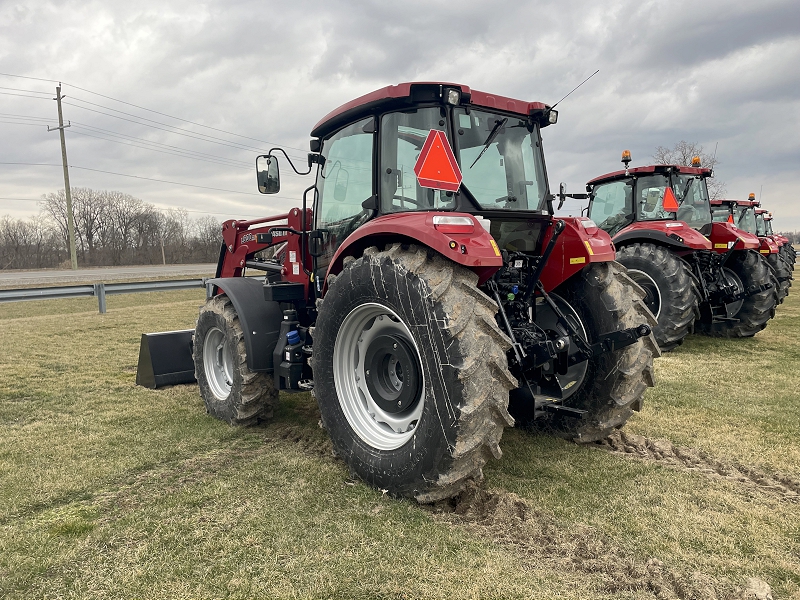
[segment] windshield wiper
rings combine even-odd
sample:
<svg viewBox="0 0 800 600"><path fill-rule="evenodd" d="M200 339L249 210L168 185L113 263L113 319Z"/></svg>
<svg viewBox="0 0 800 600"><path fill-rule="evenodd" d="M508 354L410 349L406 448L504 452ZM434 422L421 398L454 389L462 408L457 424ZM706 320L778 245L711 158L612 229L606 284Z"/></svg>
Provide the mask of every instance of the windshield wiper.
<svg viewBox="0 0 800 600"><path fill-rule="evenodd" d="M687 182L686 186L683 193L681 197L680 203L683 204L683 203L686 198L694 180L695 179L689 179Z"/></svg>
<svg viewBox="0 0 800 600"><path fill-rule="evenodd" d="M485 152L493 141L499 132L501 128L508 120L508 118L504 118L502 119L498 119L486 139L483 145L483 148L472 164L470 165L470 169L475 165Z"/></svg>

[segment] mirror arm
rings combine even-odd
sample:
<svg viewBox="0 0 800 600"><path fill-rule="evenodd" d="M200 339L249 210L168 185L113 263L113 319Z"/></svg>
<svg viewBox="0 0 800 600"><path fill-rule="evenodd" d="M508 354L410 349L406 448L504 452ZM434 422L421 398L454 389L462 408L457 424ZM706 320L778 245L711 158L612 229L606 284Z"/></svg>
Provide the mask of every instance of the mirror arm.
<svg viewBox="0 0 800 600"><path fill-rule="evenodd" d="M272 156L274 152L279 152L283 154L290 165L296 174L301 175L306 175L310 174L311 170L311 164L306 172L302 172L298 171L291 159L285 151L281 148L276 147L269 150L266 156ZM309 156L309 164L311 162L310 155Z"/></svg>

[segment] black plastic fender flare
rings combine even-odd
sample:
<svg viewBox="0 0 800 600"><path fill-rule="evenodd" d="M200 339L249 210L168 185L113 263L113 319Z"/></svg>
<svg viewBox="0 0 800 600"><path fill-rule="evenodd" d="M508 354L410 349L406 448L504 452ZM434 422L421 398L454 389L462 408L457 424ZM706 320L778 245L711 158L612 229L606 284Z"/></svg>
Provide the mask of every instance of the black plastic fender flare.
<svg viewBox="0 0 800 600"><path fill-rule="evenodd" d="M677 249L684 250L692 250L691 247L660 231L644 230L636 230L618 235L612 238L613 243L618 247L622 245L638 242L648 243L666 246Z"/></svg>
<svg viewBox="0 0 800 600"><path fill-rule="evenodd" d="M263 283L261 279L241 277L225 277L206 280L228 296L232 302L241 324L245 343L247 365L250 370L256 372L273 372L273 352L278 340L283 312L278 302L271 302L264 299Z"/></svg>

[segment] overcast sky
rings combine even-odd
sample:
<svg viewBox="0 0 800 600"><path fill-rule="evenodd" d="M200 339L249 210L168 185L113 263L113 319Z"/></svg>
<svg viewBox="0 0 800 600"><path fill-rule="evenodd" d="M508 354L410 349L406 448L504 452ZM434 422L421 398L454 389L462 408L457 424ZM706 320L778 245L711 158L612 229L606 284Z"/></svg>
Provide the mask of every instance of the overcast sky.
<svg viewBox="0 0 800 600"><path fill-rule="evenodd" d="M26 218L38 213L38 198L64 187L58 133L46 129L56 123L55 82L63 82L67 145L72 186L124 191L162 208L183 207L196 217L210 214L219 219L262 216L297 205L310 178L291 177L283 165L283 188L279 198L257 194L253 163L258 152L280 144L304 162L311 128L323 115L346 101L386 85L415 80L458 82L480 90L531 101L555 102L598 68L600 72L559 106L559 123L543 131L551 189L564 180L571 191L582 191L587 180L620 167L621 150L630 149L634 166L650 163L655 148L683 140L701 143L709 154L717 147L717 178L725 182L730 199L761 192L763 205L775 211L776 229L800 230L800 2L794 0L748 2L620 1L367 2L330 0L314 2L136 0L132 2L0 0L0 73L55 81L0 76L0 216Z"/></svg>

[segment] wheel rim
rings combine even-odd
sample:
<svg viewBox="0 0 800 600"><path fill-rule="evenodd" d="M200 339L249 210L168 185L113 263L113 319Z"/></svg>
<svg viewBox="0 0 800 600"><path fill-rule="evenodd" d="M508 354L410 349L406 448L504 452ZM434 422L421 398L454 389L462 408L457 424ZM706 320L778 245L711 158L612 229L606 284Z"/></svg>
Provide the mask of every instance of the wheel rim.
<svg viewBox="0 0 800 600"><path fill-rule="evenodd" d="M735 286L737 294L741 293L746 289L738 275L732 270L726 267L722 267L722 274L726 284ZM741 299L734 302L726 304L726 311L729 316L733 317L738 314L742 307L745 299Z"/></svg>
<svg viewBox="0 0 800 600"><path fill-rule="evenodd" d="M233 379L233 357L224 333L218 328L214 327L207 332L203 346L203 362L205 374L210 388L215 397L220 400L224 400L230 395Z"/></svg>
<svg viewBox="0 0 800 600"><path fill-rule="evenodd" d="M578 391L588 368L587 360L568 367L566 374L550 373L549 376L555 380L559 389L547 390L546 397L553 397L565 400ZM555 311L542 298L537 300L536 315L536 324L545 331L550 339L556 339L568 335L566 328L559 324ZM569 320L572 327L581 334L583 338L587 339L586 330L577 312L567 301L555 294L550 294L551 298L565 317ZM577 345L570 341L567 352L570 357L578 351Z"/></svg>
<svg viewBox="0 0 800 600"><path fill-rule="evenodd" d="M633 269L629 269L628 274L631 278L636 283L644 290L645 294L644 303L658 320L662 306L662 299L659 287L653 279L646 273L642 271Z"/></svg>
<svg viewBox="0 0 800 600"><path fill-rule="evenodd" d="M343 321L336 338L333 356L333 368L336 393L342 410L350 426L363 441L376 449L391 450L401 447L413 436L424 407L424 377L420 364L418 348L409 330L396 313L387 307L374 303L367 303L354 308Z"/></svg>

